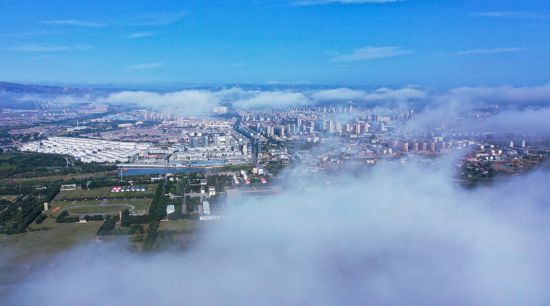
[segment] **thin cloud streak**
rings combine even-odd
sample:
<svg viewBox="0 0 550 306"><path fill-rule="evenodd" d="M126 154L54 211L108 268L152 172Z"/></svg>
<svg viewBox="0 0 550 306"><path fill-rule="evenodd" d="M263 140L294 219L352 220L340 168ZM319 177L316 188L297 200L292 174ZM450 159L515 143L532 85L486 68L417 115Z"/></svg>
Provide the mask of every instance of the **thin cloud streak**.
<svg viewBox="0 0 550 306"><path fill-rule="evenodd" d="M129 39L135 39L146 38L151 37L155 35L153 32L132 32L134 33L130 33L127 37Z"/></svg>
<svg viewBox="0 0 550 306"><path fill-rule="evenodd" d="M163 66L164 64L162 63L157 62L153 63L142 63L134 65L127 67L128 70L146 70L159 68Z"/></svg>
<svg viewBox="0 0 550 306"><path fill-rule="evenodd" d="M507 18L528 19L541 19L550 18L550 14L541 14L529 11L490 11L486 12L482 12L471 14L476 17L499 18Z"/></svg>
<svg viewBox="0 0 550 306"><path fill-rule="evenodd" d="M63 20L54 20L46 21L45 24L54 25L72 26L77 27L101 28L107 26L107 24L99 22L70 19L67 19Z"/></svg>
<svg viewBox="0 0 550 306"><path fill-rule="evenodd" d="M39 31L20 32L16 33L0 33L0 38L18 38L16 39L23 38L28 38L42 36L43 36L63 34L66 32L60 31L50 31L43 30Z"/></svg>
<svg viewBox="0 0 550 306"><path fill-rule="evenodd" d="M176 23L181 21L187 16L187 12L183 11L177 11L175 12L159 12L144 14L130 18L119 23L116 23L125 26L164 26Z"/></svg>
<svg viewBox="0 0 550 306"><path fill-rule="evenodd" d="M342 63L343 62L349 62L366 61L394 57L406 55L413 53L409 50L394 46L387 46L377 47L369 46L354 50L352 53L339 55L333 58L332 62Z"/></svg>
<svg viewBox="0 0 550 306"><path fill-rule="evenodd" d="M86 20L70 19L48 20L43 22L44 24L49 25L95 28L101 28L115 26L151 26L153 27L170 25L179 22L187 16L187 12L183 11L176 11L174 12L153 12L122 18L117 20L103 21L90 21Z"/></svg>
<svg viewBox="0 0 550 306"><path fill-rule="evenodd" d="M17 46L11 49L11 51L18 52L30 52L28 53L37 52L35 53L42 52L61 52L79 50L83 50L92 49L93 47L89 45L55 45L33 44L28 44L24 45Z"/></svg>
<svg viewBox="0 0 550 306"><path fill-rule="evenodd" d="M507 48L503 48L481 49L473 49L460 51L453 53L456 55L477 55L490 54L511 53L526 51L527 49L525 48L509 47Z"/></svg>
<svg viewBox="0 0 550 306"><path fill-rule="evenodd" d="M303 0L301 1L297 1L293 3L293 5L298 6L311 6L331 4L376 4L391 3L402 2L405 0Z"/></svg>

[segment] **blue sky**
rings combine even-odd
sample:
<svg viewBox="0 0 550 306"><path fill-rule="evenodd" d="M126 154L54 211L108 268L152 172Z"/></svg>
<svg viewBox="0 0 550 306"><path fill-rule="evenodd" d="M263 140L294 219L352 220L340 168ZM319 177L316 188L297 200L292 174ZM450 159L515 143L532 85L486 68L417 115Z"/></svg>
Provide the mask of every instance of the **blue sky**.
<svg viewBox="0 0 550 306"><path fill-rule="evenodd" d="M0 40L0 80L23 82L78 84L178 84L269 83L386 86L419 85L437 87L503 85L535 85L548 83L550 75L550 1L510 1L347 0L328 0L175 1L116 1L2 0L0 4Z"/></svg>

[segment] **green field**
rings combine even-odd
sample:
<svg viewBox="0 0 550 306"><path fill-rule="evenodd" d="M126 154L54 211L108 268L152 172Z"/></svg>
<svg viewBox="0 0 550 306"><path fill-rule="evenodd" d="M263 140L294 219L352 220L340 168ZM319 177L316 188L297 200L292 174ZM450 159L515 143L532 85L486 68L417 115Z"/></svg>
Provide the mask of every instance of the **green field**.
<svg viewBox="0 0 550 306"><path fill-rule="evenodd" d="M90 200L68 201L54 201L52 204L52 209L58 213L66 209L69 214L81 215L106 214L116 214L128 208L131 211L141 210L148 211L152 199L104 199L102 200ZM59 210L54 208L59 207Z"/></svg>
<svg viewBox="0 0 550 306"><path fill-rule="evenodd" d="M200 221L189 220L185 220L181 220L169 221L160 222L158 230L160 232L168 232L176 234L179 233L195 233L199 229L201 225Z"/></svg>
<svg viewBox="0 0 550 306"><path fill-rule="evenodd" d="M29 231L20 234L1 236L2 238L0 245L5 246L17 251L22 257L17 258L23 260L30 258L39 258L44 255L71 247L80 242L88 242L94 237L98 229L102 225L103 221L90 222L86 223L55 223L54 218L47 218L44 222L38 225L33 223L28 227ZM31 231L40 228L48 228L48 230L40 231Z"/></svg>
<svg viewBox="0 0 550 306"><path fill-rule="evenodd" d="M209 228L216 225L213 223L209 223L192 220L185 220L168 221L164 221L160 222L159 227L157 231L158 237L155 242L155 248L161 249L166 248L175 248L183 251L188 249L199 242L201 235L205 229Z"/></svg>
<svg viewBox="0 0 550 306"><path fill-rule="evenodd" d="M0 261L0 301L3 295L8 293L10 284L18 283L31 273L47 268L52 265L63 265L62 258L56 258L55 255L67 250L76 245L90 243L94 238L99 228L102 224L102 221L83 223L55 223L54 218L47 218L41 225L31 224L28 231L24 233L12 235L0 235L0 248L1 252ZM49 230L34 231L30 231L33 229L46 228Z"/></svg>
<svg viewBox="0 0 550 306"><path fill-rule="evenodd" d="M116 198L121 198L144 197L142 196L153 197L156 185L147 185L146 192L123 192L115 193L111 192L111 187L104 187L89 189L65 190L60 191L60 192L55 199L57 201L80 199L85 200L94 200Z"/></svg>

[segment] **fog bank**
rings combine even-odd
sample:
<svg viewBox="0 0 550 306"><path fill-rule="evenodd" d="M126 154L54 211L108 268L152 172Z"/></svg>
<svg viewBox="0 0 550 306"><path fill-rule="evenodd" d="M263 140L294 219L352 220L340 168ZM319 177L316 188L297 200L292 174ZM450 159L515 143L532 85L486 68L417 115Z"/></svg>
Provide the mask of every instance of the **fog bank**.
<svg viewBox="0 0 550 306"><path fill-rule="evenodd" d="M492 305L507 304L520 305L549 303L550 297L547 287L550 276L550 244L547 238L550 232L548 200L550 193L547 184L550 174L536 173L493 186L467 190L454 183L452 171L445 167L435 170L409 165L397 167L379 167L363 177L332 177L334 184L327 186L324 179L304 178L312 183L298 190L289 190L275 197L230 204L230 210L222 223L208 232L196 247L187 252L166 251L150 255L130 253L115 245L85 245L54 258L57 266L36 273L29 282L16 289L4 304L103 304L107 305L198 304L202 305L253 304L271 305L292 304L326 305L405 304L441 305L488 304Z"/></svg>

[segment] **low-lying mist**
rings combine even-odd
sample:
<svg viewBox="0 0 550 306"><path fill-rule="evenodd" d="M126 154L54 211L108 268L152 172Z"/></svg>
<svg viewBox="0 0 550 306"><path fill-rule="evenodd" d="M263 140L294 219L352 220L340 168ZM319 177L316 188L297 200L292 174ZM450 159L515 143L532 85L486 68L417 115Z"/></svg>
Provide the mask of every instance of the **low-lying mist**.
<svg viewBox="0 0 550 306"><path fill-rule="evenodd" d="M466 304L507 305L547 304L550 300L550 292L546 289L550 279L550 244L549 173L537 172L490 186L467 190L454 183L452 166L428 169L413 164L396 166L378 166L360 177L345 174L331 178L331 184L311 174L288 179L302 182L299 188L291 188L276 196L230 203L226 216L219 225L211 228L192 249L185 252L170 250L145 255L127 251L118 244L88 244L59 255L54 261L60 264L38 272L16 288L2 304L81 305L151 305L174 304L205 305L283 305L287 304L328 305L402 304L411 305L462 305Z"/></svg>

